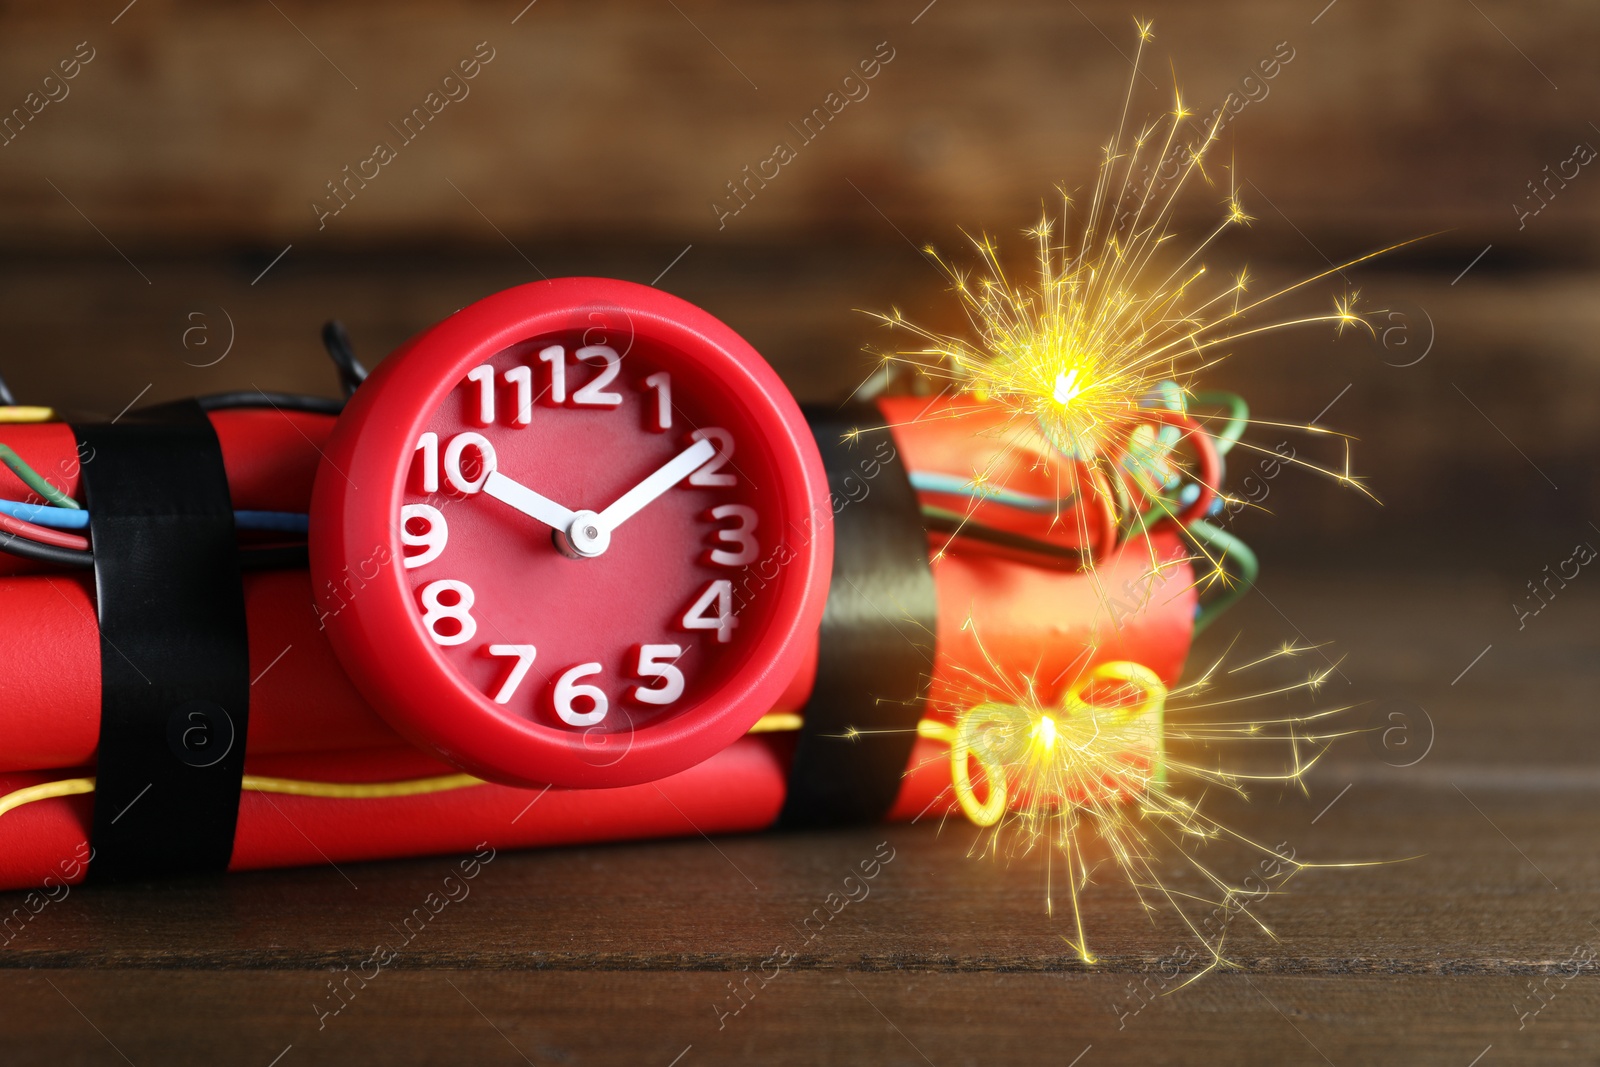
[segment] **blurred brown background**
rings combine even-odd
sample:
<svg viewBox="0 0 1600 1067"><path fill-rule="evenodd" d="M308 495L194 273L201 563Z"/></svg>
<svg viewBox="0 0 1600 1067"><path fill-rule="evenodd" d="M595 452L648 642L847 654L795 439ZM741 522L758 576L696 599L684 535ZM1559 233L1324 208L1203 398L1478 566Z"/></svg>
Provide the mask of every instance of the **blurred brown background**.
<svg viewBox="0 0 1600 1067"><path fill-rule="evenodd" d="M1122 104L1138 15L1156 22L1134 114L1165 107L1174 69L1187 101L1204 116L1232 90L1249 99L1214 158L1236 161L1240 193L1257 222L1208 257L1215 270L1248 264L1262 287L1425 233L1428 241L1314 287L1299 306L1321 309L1349 289L1380 314L1384 344L1315 329L1245 345L1211 380L1247 394L1260 418L1305 423L1336 399L1321 423L1359 436L1356 462L1386 506L1297 473L1272 488L1272 517L1246 515L1239 528L1262 544L1406 559L1469 552L1509 537L1565 552L1591 513L1600 393L1591 290L1600 243L1600 179L1569 162L1577 145L1599 145L1595 12L1580 2L1526 8L1498 0L1173 3L827 4L677 3L231 4L116 1L89 7L7 6L0 43L0 106L24 108L30 92L61 97L7 130L0 166L0 367L20 398L110 416L131 402L249 386L329 392L334 381L315 338L326 317L343 317L368 362L464 303L537 276L600 273L658 284L704 306L748 336L805 399L842 395L871 367L862 347L889 342L858 310L899 306L922 320L954 326L940 279L915 249L926 242L960 258L963 228L993 233L1014 246L1055 183L1084 188ZM894 57L814 142L721 228L713 204L754 165L883 41ZM482 43L490 62L409 144L392 129ZM314 206L383 139L399 153L319 227ZM1229 176L1213 165L1217 185L1184 198L1182 228L1195 236L1213 220ZM65 84L42 79L76 51L94 57ZM1271 80L1245 80L1277 55Z"/></svg>

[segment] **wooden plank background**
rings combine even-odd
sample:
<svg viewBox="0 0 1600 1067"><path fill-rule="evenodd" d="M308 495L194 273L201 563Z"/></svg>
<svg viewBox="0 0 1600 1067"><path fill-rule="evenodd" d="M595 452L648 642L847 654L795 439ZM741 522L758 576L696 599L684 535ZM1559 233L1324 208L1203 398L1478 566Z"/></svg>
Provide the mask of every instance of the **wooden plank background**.
<svg viewBox="0 0 1600 1067"><path fill-rule="evenodd" d="M1428 756L1402 770L1355 738L1315 771L1308 796L1266 791L1230 816L1251 834L1330 861L1417 858L1376 867L1308 872L1264 905L1279 940L1240 934L1231 970L1120 1019L1117 1012L1183 935L1105 877L1087 896L1100 965L1076 964L1043 908L1037 871L968 860L969 830L919 827L564 850L498 857L467 901L321 1031L311 1003L427 892L442 859L72 894L0 950L0 1059L8 1063L820 1063L1595 1063L1600 1051L1594 971L1561 987L1551 976L1577 946L1600 944L1594 711L1598 594L1579 581L1523 630L1508 606L1578 541L1594 539L1600 418L1600 176L1550 179L1582 144L1600 147L1600 13L1584 2L1171 0L734 4L722 0L220 4L214 0L100 0L88 6L0 4L0 371L22 399L107 418L133 403L249 386L332 393L316 331L341 316L369 362L470 300L541 275L602 274L653 283L703 305L749 338L807 400L843 395L887 341L858 310L891 307L950 326L950 301L918 247L959 252L963 228L1013 240L1055 185L1085 186L1124 99L1137 15L1156 23L1134 111L1164 108L1174 76L1203 116L1233 91L1250 94L1221 152L1255 221L1210 257L1218 270L1247 263L1262 289L1399 240L1433 237L1306 294L1304 308L1356 289L1387 330L1380 344L1317 330L1241 346L1210 380L1247 393L1259 417L1348 430L1382 507L1324 481L1289 474L1235 527L1263 550L1266 581L1200 652L1316 641L1341 665L1327 699L1431 716ZM873 895L722 1030L710 1004L824 896L836 873L887 838L898 852ZM893 60L725 226L712 204L885 41ZM479 43L491 58L411 142L392 131ZM320 228L313 204L384 139L397 154ZM1220 165L1180 211L1186 233L1206 227L1231 180Z"/></svg>
<svg viewBox="0 0 1600 1067"><path fill-rule="evenodd" d="M960 252L962 228L1012 237L1057 184L1085 187L1129 83L1135 9L1120 3L886 4L577 3L248 5L141 0L127 11L7 9L0 44L0 102L51 101L0 149L0 365L23 392L65 407L114 414L148 386L144 401L255 382L327 390L314 332L326 316L344 316L370 359L474 297L543 274L600 272L662 283L742 329L807 398L840 395L871 367L863 348L891 343L855 310L900 306L929 321L950 323L951 306L916 246ZM1305 422L1350 386L1325 421L1362 439L1356 459L1387 505L1381 512L1324 486L1285 480L1273 520L1246 519L1249 535L1346 551L1397 531L1430 529L1442 511L1480 537L1539 539L1544 529L1577 525L1595 488L1596 304L1591 298L1600 201L1573 149L1597 144L1593 10L1580 2L1524 7L1496 2L1164 3L1136 9L1156 24L1133 114L1165 108L1175 71L1188 103L1205 116L1232 92L1248 102L1230 124L1214 180L1182 203L1187 232L1210 222L1236 163L1238 189L1258 221L1217 253L1219 268L1248 263L1263 286L1414 236L1429 240L1308 294L1315 308L1352 289L1384 317L1386 347L1315 331L1243 345L1216 380L1248 391L1262 417ZM832 122L720 229L712 204L816 106L885 41L894 56ZM392 129L482 43L493 58L409 144ZM384 138L398 154L321 229L313 203ZM83 43L94 57L67 82L42 80Z"/></svg>
<svg viewBox="0 0 1600 1067"><path fill-rule="evenodd" d="M968 5L907 3L681 4L540 1L520 14L517 2L249 5L141 0L112 26L102 10L50 13L13 3L0 56L7 101L18 101L84 40L97 56L4 152L5 238L39 247L101 247L43 171L111 236L133 247L256 244L273 249L316 230L309 205L343 166L357 161L482 41L495 56L467 88L322 234L324 247L353 239L492 243L469 199L507 233L676 239L715 231L711 202L744 165L759 160L883 41L894 56L853 105L729 226L728 237L752 242L879 229L884 221L845 181L852 180L907 231L1024 225L1055 181L1077 182L1109 133L1128 81L1135 9L1105 0ZM1592 8L1575 0L1530 9L1508 4L1339 2L1183 4L1165 0L1136 9L1156 32L1139 90L1155 108L1168 104L1174 64L1186 98L1204 116L1233 88L1256 97L1234 121L1241 170L1311 238L1334 243L1452 228L1509 244L1519 240L1511 203L1577 143L1595 139L1589 108L1600 82L1592 57ZM1591 247L1600 209L1578 180L1557 195L1561 219L1534 218L1527 242ZM1290 56L1263 89L1242 82L1271 57Z"/></svg>

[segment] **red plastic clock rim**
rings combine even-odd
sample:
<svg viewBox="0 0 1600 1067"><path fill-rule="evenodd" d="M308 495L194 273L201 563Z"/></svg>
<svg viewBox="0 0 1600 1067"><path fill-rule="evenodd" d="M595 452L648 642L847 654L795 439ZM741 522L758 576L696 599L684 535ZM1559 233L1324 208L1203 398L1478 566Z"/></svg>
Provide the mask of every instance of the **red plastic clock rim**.
<svg viewBox="0 0 1600 1067"><path fill-rule="evenodd" d="M832 562L832 513L824 469L810 430L792 395L764 359L730 328L696 306L649 286L609 279L565 278L526 284L475 302L412 339L381 363L351 398L330 439L315 480L310 519L310 566L317 611L343 667L372 706L406 739L483 778L513 785L618 786L654 780L688 769L729 745L772 707L806 659L808 644L820 624ZM579 735L505 714L456 673L423 628L403 566L397 536L398 515L414 444L429 418L470 369L513 344L551 332L584 328L595 311L629 315L637 335L694 358L749 410L766 435L785 522L816 524L785 568L761 649L746 658L711 696L671 717L636 728L624 757L601 766Z"/></svg>

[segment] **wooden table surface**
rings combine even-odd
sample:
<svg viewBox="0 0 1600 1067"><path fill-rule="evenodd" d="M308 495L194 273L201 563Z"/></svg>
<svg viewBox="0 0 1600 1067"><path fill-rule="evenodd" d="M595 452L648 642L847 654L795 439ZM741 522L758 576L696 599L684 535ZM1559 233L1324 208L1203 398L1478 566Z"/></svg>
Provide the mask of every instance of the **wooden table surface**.
<svg viewBox="0 0 1600 1067"><path fill-rule="evenodd" d="M1600 1062L1600 986L1592 960L1600 940L1600 777L1592 744L1599 595L1576 584L1521 632L1506 606L1519 583L1508 573L1381 573L1347 570L1274 574L1199 650L1271 648L1286 639L1325 641L1340 667L1322 694L1329 703L1368 701L1363 722L1406 711L1407 736L1340 746L1308 778L1309 794L1269 789L1212 810L1250 836L1316 862L1391 861L1375 866L1307 870L1258 906L1277 940L1235 926L1226 954L1235 965L1160 997L1162 960L1194 943L1170 915L1147 915L1104 868L1082 899L1098 964L1083 966L1062 939L1071 923L1046 915L1039 867L968 858L973 832L963 824L880 826L835 833L773 834L500 854L369 983L350 982L343 1002L330 993L435 890L457 861L444 857L232 876L213 881L76 891L41 913L0 952L4 1064L657 1064L743 1063L1002 1064L1543 1064ZM798 924L886 841L894 853L869 890L809 941ZM1240 879L1256 860L1244 848L1216 845L1204 857L1220 873ZM780 949L797 955L765 983L746 980ZM1198 893L1206 888L1173 862L1171 884Z"/></svg>

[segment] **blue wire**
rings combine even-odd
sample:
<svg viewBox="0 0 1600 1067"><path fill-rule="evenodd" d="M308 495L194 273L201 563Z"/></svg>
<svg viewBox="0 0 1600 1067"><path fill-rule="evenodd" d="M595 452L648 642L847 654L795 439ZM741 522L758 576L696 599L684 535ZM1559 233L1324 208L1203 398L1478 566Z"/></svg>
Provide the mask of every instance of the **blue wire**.
<svg viewBox="0 0 1600 1067"><path fill-rule="evenodd" d="M309 524L309 515L301 513L270 511L236 510L234 514L235 525L238 529L295 533L304 534L308 532Z"/></svg>
<svg viewBox="0 0 1600 1067"><path fill-rule="evenodd" d="M76 530L88 527L90 513L86 510L78 510L0 499L0 512L34 524L56 529ZM240 529L305 534L308 530L309 522L307 514L288 512L241 510L234 513L235 524Z"/></svg>
<svg viewBox="0 0 1600 1067"><path fill-rule="evenodd" d="M84 510L78 510L6 500L0 500L0 513L38 525L58 529L76 530L88 527L89 513Z"/></svg>
<svg viewBox="0 0 1600 1067"><path fill-rule="evenodd" d="M1021 493L997 487L974 486L971 481L960 476L934 472L912 471L909 476L912 487L918 491L943 493L974 499L989 499L1021 510L1043 514L1055 514L1072 506L1074 497L1053 498Z"/></svg>
<svg viewBox="0 0 1600 1067"><path fill-rule="evenodd" d="M1027 494L992 486L975 486L971 480L955 475L937 472L911 471L909 477L912 487L917 491L942 493L977 500L992 500L1000 504L1039 514L1057 514L1073 506L1076 496L1071 494L1060 499ZM1142 406L1182 411L1184 407L1182 389L1176 382L1164 381L1156 385L1141 401ZM1179 503L1186 507L1199 497L1200 486L1173 473L1164 478L1164 489L1179 489ZM1177 427L1161 426L1157 432L1153 450L1172 449L1183 435ZM1123 458L1123 467L1132 474L1147 473L1143 459L1130 455ZM1209 516L1219 514L1225 504L1219 494L1208 510ZM1225 482L1226 467L1219 447L1219 483Z"/></svg>
<svg viewBox="0 0 1600 1067"><path fill-rule="evenodd" d="M974 486L969 479L945 473L912 471L909 476L910 484L918 491L943 493L970 499L987 500L1037 514L1057 514L1074 506L1075 493L1059 498L1044 497L991 486ZM1161 382L1141 401L1147 406L1161 406L1171 410L1182 410L1182 391L1175 382ZM1158 447L1171 448L1181 436L1176 428L1163 426L1157 433ZM1140 461L1130 457L1124 460L1124 465L1131 473L1139 474ZM1179 483L1177 479L1169 476L1166 487L1171 488Z"/></svg>

